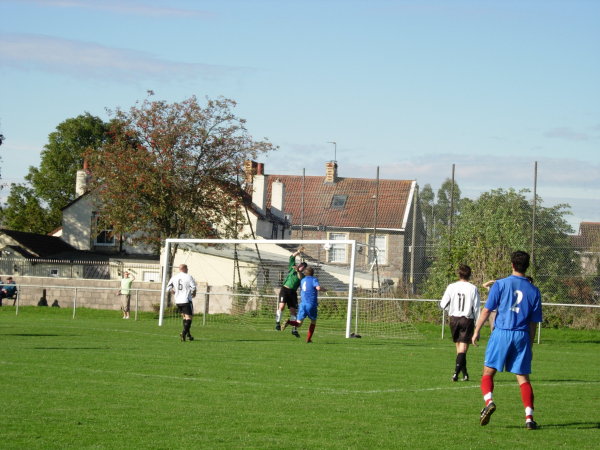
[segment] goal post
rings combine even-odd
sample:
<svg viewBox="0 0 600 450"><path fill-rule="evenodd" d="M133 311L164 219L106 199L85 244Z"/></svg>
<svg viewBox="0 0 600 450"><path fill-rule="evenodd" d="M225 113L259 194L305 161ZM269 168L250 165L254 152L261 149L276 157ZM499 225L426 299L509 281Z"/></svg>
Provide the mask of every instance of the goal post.
<svg viewBox="0 0 600 450"><path fill-rule="evenodd" d="M272 321L277 303L277 296L274 291L281 286L283 273L287 273L287 264L290 255L300 246L306 247L302 258L317 269L315 274L323 287L335 292L347 294L345 325L345 338L351 337L355 275L356 240L289 240L261 239L172 239L165 239L162 256L163 260L163 268L158 325L162 327L167 307L167 283L174 273L173 268L180 264L189 264L189 272L195 279L199 287L196 298L203 297L203 321L209 312L208 299L219 296L223 299L227 298L230 312L241 303L242 307L239 317L256 317L260 312L262 302L269 300L267 309ZM320 300L319 324L322 316L326 318L328 297L321 293ZM345 257L345 263L333 262L333 252L343 249ZM171 268L167 261L173 245L177 245L178 249ZM221 286L223 290L215 292L214 286ZM331 284L337 285L332 290Z"/></svg>

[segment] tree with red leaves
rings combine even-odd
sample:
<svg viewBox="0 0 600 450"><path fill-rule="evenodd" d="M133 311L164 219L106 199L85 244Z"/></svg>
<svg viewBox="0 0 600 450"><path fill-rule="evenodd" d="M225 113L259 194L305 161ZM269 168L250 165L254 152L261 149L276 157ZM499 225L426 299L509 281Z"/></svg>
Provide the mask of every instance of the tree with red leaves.
<svg viewBox="0 0 600 450"><path fill-rule="evenodd" d="M92 186L97 194L99 214L103 223L111 226L115 233L129 235L138 242L149 245L158 252L165 238L199 238L236 237L241 225L239 210L243 200L240 184L244 161L276 148L267 140L254 141L245 127L245 121L233 113L236 103L232 100L221 98L214 100L209 99L202 107L194 96L180 103L169 104L164 101L150 101L150 97L126 111L118 109L110 112L113 117L109 141L101 148L88 153L92 177ZM171 265L177 249L175 245L168 258Z"/></svg>

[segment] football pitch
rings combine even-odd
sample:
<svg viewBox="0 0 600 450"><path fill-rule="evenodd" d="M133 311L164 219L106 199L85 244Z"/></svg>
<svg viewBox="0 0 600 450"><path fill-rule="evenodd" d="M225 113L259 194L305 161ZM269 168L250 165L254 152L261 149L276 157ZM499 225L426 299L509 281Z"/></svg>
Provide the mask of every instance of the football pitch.
<svg viewBox="0 0 600 450"><path fill-rule="evenodd" d="M451 382L455 347L447 335L442 341L440 326L417 325L420 339L344 338L342 334L316 329L312 344L305 344L306 323L299 340L287 332L277 332L270 321L245 326L239 323L211 323L203 327L197 318L192 328L195 342L179 342L180 320L170 319L160 328L151 313L136 320L122 320L118 311L78 310L75 320L70 309L23 307L16 317L14 308L0 307L1 424L2 448L133 448L156 449L193 448L297 448L336 449L409 448L600 448L600 332L542 329L542 344L535 345L532 381L535 394L535 418L541 429L526 431L519 389L513 375L501 373L496 376L494 397L498 408L487 427L479 426L479 412L483 405L479 385L487 328L479 347L471 347L467 356L471 382Z"/></svg>

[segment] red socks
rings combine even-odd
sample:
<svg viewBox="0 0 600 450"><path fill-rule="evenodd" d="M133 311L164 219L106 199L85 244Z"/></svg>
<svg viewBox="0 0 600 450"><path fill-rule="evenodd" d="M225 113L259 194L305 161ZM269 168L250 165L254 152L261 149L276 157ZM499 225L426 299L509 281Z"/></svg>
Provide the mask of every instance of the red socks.
<svg viewBox="0 0 600 450"><path fill-rule="evenodd" d="M312 336L314 332L316 325L311 323L309 327L309 329L307 335L307 342L310 342L312 338Z"/></svg>
<svg viewBox="0 0 600 450"><path fill-rule="evenodd" d="M494 383L492 375L483 375L481 381L481 391L485 401L486 406L493 401L492 395L494 388Z"/></svg>
<svg viewBox="0 0 600 450"><path fill-rule="evenodd" d="M523 405L525 408L526 420L532 420L533 418L534 399L534 395L532 387L530 382L526 382L520 385L521 395Z"/></svg>

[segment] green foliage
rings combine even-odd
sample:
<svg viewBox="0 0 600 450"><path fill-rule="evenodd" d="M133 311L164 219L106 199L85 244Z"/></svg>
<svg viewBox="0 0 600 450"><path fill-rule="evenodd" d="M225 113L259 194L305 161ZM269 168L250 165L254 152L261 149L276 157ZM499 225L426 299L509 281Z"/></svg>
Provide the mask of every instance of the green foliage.
<svg viewBox="0 0 600 450"><path fill-rule="evenodd" d="M111 139L102 148L88 152L98 199L98 209L104 222L111 225L116 233L125 233L158 250L165 238L193 237L236 237L242 218L237 214L244 198L238 180L243 171L243 162L275 148L268 141L253 141L245 127L245 121L234 115L235 102L227 99L209 100L202 107L194 96L182 102L169 104L163 101L145 101L125 111L118 109L112 113L114 117L110 132ZM173 246L172 258L177 247Z"/></svg>
<svg viewBox="0 0 600 450"><path fill-rule="evenodd" d="M452 184L452 179L446 179L438 190L436 196L430 184L424 185L419 195L421 209L425 222L427 233L427 242L433 243L438 241L443 230L449 225L451 214L450 210L452 205L452 214L453 220L460 211L461 199L461 192L457 183Z"/></svg>
<svg viewBox="0 0 600 450"><path fill-rule="evenodd" d="M534 346L533 383L539 432L526 432L518 386L512 374L498 373L494 395L498 408L489 425L481 428L478 419L483 402L477 378L483 364L484 345L470 348L467 360L473 381L452 383L450 377L455 361L455 346L448 337L440 339L440 326L420 326L423 340L373 339L344 339L342 335L325 333L318 325L311 345L268 327L257 329L240 326L238 322L203 325L195 319L192 329L195 342L179 342L180 320L158 327L155 320L123 321L117 311L79 310L74 320L70 309L23 307L18 315L0 308L2 339L3 408L6 412L2 427L3 449L44 448L113 449L124 448L286 448L349 449L434 448L597 448L598 423L595 415L598 387L597 362L598 332L542 329L542 344ZM282 394L282 382L290 382L291 394Z"/></svg>
<svg viewBox="0 0 600 450"><path fill-rule="evenodd" d="M597 308L588 308L556 306L547 306L544 309L544 327L559 329L566 328L592 330L600 330L600 310Z"/></svg>
<svg viewBox="0 0 600 450"><path fill-rule="evenodd" d="M76 198L75 187L76 172L83 167L84 153L90 149L95 149L102 145L106 138L107 125L99 118L87 113L68 119L56 126L56 131L49 134L48 142L41 153L41 162L39 168L30 167L26 179L29 185L19 185L13 184L7 202L7 212L11 217L6 226L16 230L41 233L46 233L61 225L63 207Z"/></svg>
<svg viewBox="0 0 600 450"><path fill-rule="evenodd" d="M460 214L456 218L451 235L448 227L443 230L432 267L425 288L425 295L429 298L438 298L442 295L446 285L456 278L456 269L461 262L470 265L473 271L472 281L479 285L488 280L507 276L510 272L510 256L513 251L520 250L530 251L531 247L533 205L525 197L526 190L520 191L498 189L483 193L476 201L462 201ZM567 292L562 283L557 282L559 276L578 274L579 265L575 263L575 255L569 244L568 233L573 231L565 220L566 204L547 208L540 206L542 200L538 198L534 254L534 263L529 272L540 287L546 301L551 294L562 298Z"/></svg>
<svg viewBox="0 0 600 450"><path fill-rule="evenodd" d="M2 227L14 230L43 234L48 232L48 221L47 219L48 211L42 207L38 198L32 188L21 184L11 184L11 192L3 209L2 220Z"/></svg>

